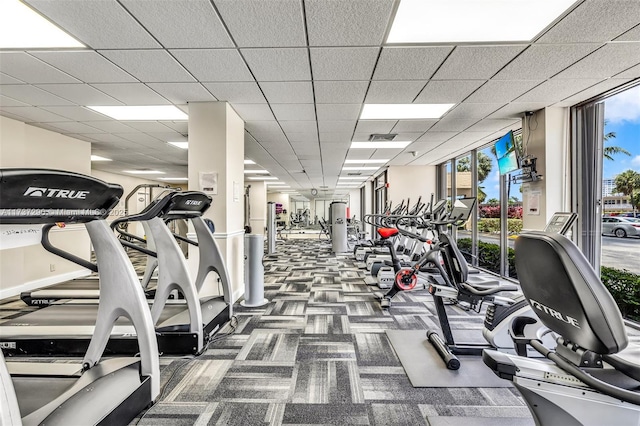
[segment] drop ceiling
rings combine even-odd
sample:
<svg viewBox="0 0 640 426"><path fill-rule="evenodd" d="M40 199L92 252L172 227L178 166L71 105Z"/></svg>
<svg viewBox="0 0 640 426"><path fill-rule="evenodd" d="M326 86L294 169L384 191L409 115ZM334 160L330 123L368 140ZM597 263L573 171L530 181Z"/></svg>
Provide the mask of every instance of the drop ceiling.
<svg viewBox="0 0 640 426"><path fill-rule="evenodd" d="M246 122L245 155L294 189L307 193L312 188L335 187L346 159L391 159L386 165L432 165L487 143L510 129L519 129L522 112L550 106L569 106L640 77L640 3L636 0L579 0L571 10L528 43L490 44L386 45L384 41L393 19L396 2L384 0L93 0L25 0L28 5L89 47L81 50L5 50L0 52L0 114L8 117L92 143L92 153L114 159L110 162L94 163L93 168L119 173L126 169L147 168L164 170L167 176L187 176L187 153L166 143L188 140L186 121L119 122L87 109L86 105L174 105L188 113L189 101L227 101ZM440 120L358 120L363 103L456 103ZM398 133L397 139L413 141L405 149L349 149L351 141L367 141L371 133Z"/></svg>

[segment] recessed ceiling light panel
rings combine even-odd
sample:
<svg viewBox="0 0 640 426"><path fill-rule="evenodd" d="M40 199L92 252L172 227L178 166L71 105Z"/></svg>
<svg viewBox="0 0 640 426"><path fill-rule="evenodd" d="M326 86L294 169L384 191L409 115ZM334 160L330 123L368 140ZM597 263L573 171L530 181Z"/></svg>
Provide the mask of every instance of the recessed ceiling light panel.
<svg viewBox="0 0 640 426"><path fill-rule="evenodd" d="M345 164L379 164L377 163L383 164L389 161L389 159L365 159L361 160L355 159L347 159L349 160L345 160Z"/></svg>
<svg viewBox="0 0 640 426"><path fill-rule="evenodd" d="M0 48L5 49L50 48L83 48L85 46L20 1L16 0L0 0Z"/></svg>
<svg viewBox="0 0 640 426"><path fill-rule="evenodd" d="M91 157L90 157L92 162L105 162L112 161L112 159L96 155L91 155Z"/></svg>
<svg viewBox="0 0 640 426"><path fill-rule="evenodd" d="M387 44L402 43L443 43L484 42L527 42L531 40L575 3L577 0L401 0L387 40Z"/></svg>
<svg viewBox="0 0 640 426"><path fill-rule="evenodd" d="M147 174L164 174L166 173L161 171L155 170L123 170L123 172L133 174L138 174L142 175Z"/></svg>
<svg viewBox="0 0 640 426"><path fill-rule="evenodd" d="M174 142L167 142L171 145L181 149L188 149L188 145L189 145L188 141L178 141Z"/></svg>
<svg viewBox="0 0 640 426"><path fill-rule="evenodd" d="M360 118L362 120L397 120L404 119L408 120L415 119L438 119L456 104L447 103L449 104L364 104Z"/></svg>

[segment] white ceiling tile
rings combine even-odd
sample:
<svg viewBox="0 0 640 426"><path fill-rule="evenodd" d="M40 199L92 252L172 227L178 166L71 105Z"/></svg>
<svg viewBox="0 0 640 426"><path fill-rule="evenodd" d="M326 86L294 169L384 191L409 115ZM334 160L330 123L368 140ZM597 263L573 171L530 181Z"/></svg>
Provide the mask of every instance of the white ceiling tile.
<svg viewBox="0 0 640 426"><path fill-rule="evenodd" d="M433 126L430 130L435 132L462 131L479 121L478 119L457 119L445 117Z"/></svg>
<svg viewBox="0 0 640 426"><path fill-rule="evenodd" d="M118 121L112 119L105 116L101 116L103 121L86 121L85 123L91 126L104 132L111 133L125 133L132 132L133 128L126 125ZM108 120L104 120L105 117Z"/></svg>
<svg viewBox="0 0 640 426"><path fill-rule="evenodd" d="M541 109L549 105L549 103L543 102L514 102L509 104L490 115L487 119L501 119L522 118L525 111L536 111Z"/></svg>
<svg viewBox="0 0 640 426"><path fill-rule="evenodd" d="M83 123L66 121L68 122L51 122L50 124L60 129L64 133L92 133L97 131L97 129Z"/></svg>
<svg viewBox="0 0 640 426"><path fill-rule="evenodd" d="M101 114L80 106L49 106L47 107L43 107L43 109L61 116L73 121L84 122L95 120L111 120ZM79 133L92 133L90 132L76 132Z"/></svg>
<svg viewBox="0 0 640 426"><path fill-rule="evenodd" d="M607 78L619 73L637 64L640 64L640 44L635 42L609 43L565 70L553 77L555 78L568 79L593 78Z"/></svg>
<svg viewBox="0 0 640 426"><path fill-rule="evenodd" d="M379 45L383 43L383 38L390 19L394 3L389 1L369 0L329 1L325 0L305 0L305 8L307 20L307 30L309 34L309 45L314 46L336 46Z"/></svg>
<svg viewBox="0 0 640 426"><path fill-rule="evenodd" d="M275 121L246 121L245 124L245 129L253 134L254 133L262 132L265 133L282 133L282 129L281 129L279 124Z"/></svg>
<svg viewBox="0 0 640 426"><path fill-rule="evenodd" d="M616 78L614 79L609 79L595 85L577 94L565 99L557 104L552 106L570 107L580 102L582 102L596 96L615 88L626 83L632 79L620 79Z"/></svg>
<svg viewBox="0 0 640 426"><path fill-rule="evenodd" d="M374 75L374 80L427 80L431 78L435 72L452 50L452 47L383 47Z"/></svg>
<svg viewBox="0 0 640 426"><path fill-rule="evenodd" d="M28 83L34 84L43 83L80 83L77 79L24 52L0 52L0 65L3 73Z"/></svg>
<svg viewBox="0 0 640 426"><path fill-rule="evenodd" d="M174 104L185 104L191 102L217 101L215 97L199 83L149 83L148 86L155 91Z"/></svg>
<svg viewBox="0 0 640 426"><path fill-rule="evenodd" d="M34 107L3 107L1 111L23 118L28 122L56 122L65 121L65 118L40 108Z"/></svg>
<svg viewBox="0 0 640 426"><path fill-rule="evenodd" d="M94 51L31 51L30 54L80 80L87 83L106 83L135 82L136 79Z"/></svg>
<svg viewBox="0 0 640 426"><path fill-rule="evenodd" d="M520 123L522 120L508 119L485 119L466 129L471 132L480 132L487 131L491 132L500 130L515 123Z"/></svg>
<svg viewBox="0 0 640 426"><path fill-rule="evenodd" d="M161 132L146 132L151 136L160 140L164 142L183 141L187 141L187 138L182 134L178 132L167 129L167 131ZM179 153L185 151L178 148L171 145L167 145L167 152L172 154Z"/></svg>
<svg viewBox="0 0 640 426"><path fill-rule="evenodd" d="M1 72L0 73L0 85L15 84L24 84L24 82L8 75Z"/></svg>
<svg viewBox="0 0 640 426"><path fill-rule="evenodd" d="M435 120L399 120L392 130L392 133L411 132L425 132L434 125L438 121L434 119Z"/></svg>
<svg viewBox="0 0 640 426"><path fill-rule="evenodd" d="M421 147L424 151L427 147L431 147L439 145L455 136L459 132L455 131L429 131L417 139L416 147Z"/></svg>
<svg viewBox="0 0 640 426"><path fill-rule="evenodd" d="M396 138L395 136L394 140L399 141L414 141L420 138L424 132L398 132ZM394 130L392 133L396 133Z"/></svg>
<svg viewBox="0 0 640 426"><path fill-rule="evenodd" d="M320 132L319 138L323 146L327 143L336 143L350 145L351 135L352 137L352 132Z"/></svg>
<svg viewBox="0 0 640 426"><path fill-rule="evenodd" d="M351 120L347 121L318 121L319 133L329 133L331 132L340 133L344 132L345 133L353 132L356 124L356 120Z"/></svg>
<svg viewBox="0 0 640 426"><path fill-rule="evenodd" d="M457 103L463 100L487 80L430 80L425 87L419 94L415 101L417 103Z"/></svg>
<svg viewBox="0 0 640 426"><path fill-rule="evenodd" d="M27 85L0 85L0 94L29 105L40 106L65 105L70 105L73 103L33 86Z"/></svg>
<svg viewBox="0 0 640 426"><path fill-rule="evenodd" d="M233 103L233 108L244 121L257 121L266 120L271 121L275 120L274 116L270 109L268 104L247 104Z"/></svg>
<svg viewBox="0 0 640 426"><path fill-rule="evenodd" d="M615 39L615 41L640 41L640 23L633 28L623 34Z"/></svg>
<svg viewBox="0 0 640 426"><path fill-rule="evenodd" d="M267 103L258 85L254 82L231 82L227 83L202 83L219 101L227 101L233 103Z"/></svg>
<svg viewBox="0 0 640 426"><path fill-rule="evenodd" d="M458 46L447 59L436 73L433 78L446 80L455 79L489 79L526 47L522 45L514 45L510 46Z"/></svg>
<svg viewBox="0 0 640 426"><path fill-rule="evenodd" d="M306 44L302 6L300 1L275 0L266 1L254 0L213 0L221 16L238 46L243 47L303 46Z"/></svg>
<svg viewBox="0 0 640 426"><path fill-rule="evenodd" d="M66 132L50 123L48 123L30 122L29 125L37 127L57 133L63 134Z"/></svg>
<svg viewBox="0 0 640 426"><path fill-rule="evenodd" d="M132 129L147 133L156 132L166 132L170 130L165 126L159 122L155 121L131 121L126 124ZM133 130L129 130L130 133ZM126 131L121 133L127 133Z"/></svg>
<svg viewBox="0 0 640 426"><path fill-rule="evenodd" d="M357 124L355 132L358 133L381 133L383 134L390 133L392 128L394 127L398 120L359 120Z"/></svg>
<svg viewBox="0 0 640 426"><path fill-rule="evenodd" d="M631 79L640 77L640 64L637 65L626 70L614 76L616 79L619 78L631 78Z"/></svg>
<svg viewBox="0 0 640 426"><path fill-rule="evenodd" d="M316 121L280 121L280 124L285 132L305 132L309 133L317 131L317 125Z"/></svg>
<svg viewBox="0 0 640 426"><path fill-rule="evenodd" d="M123 147L131 146L131 143L125 139L115 135L114 133L93 133L84 135L97 141L110 144L118 144Z"/></svg>
<svg viewBox="0 0 640 426"><path fill-rule="evenodd" d="M29 0L25 1L45 16L82 42L94 49L107 48L111 49L142 48L157 48L161 47L135 19L116 1L93 1L59 0L54 1L44 0ZM148 7L154 7L153 2L147 2Z"/></svg>
<svg viewBox="0 0 640 426"><path fill-rule="evenodd" d="M121 133L115 135L124 139L140 144L147 146L155 146L161 144L162 142L155 138L142 132L133 132L131 133Z"/></svg>
<svg viewBox="0 0 640 426"><path fill-rule="evenodd" d="M581 59L601 46L601 44L587 43L576 43L574 44L562 44L546 45L534 44L528 48L493 77L494 80L543 80L552 76Z"/></svg>
<svg viewBox="0 0 640 426"><path fill-rule="evenodd" d="M510 102L524 93L541 83L541 80L489 80L481 87L465 100L465 103L469 102L474 103L501 102L505 103Z"/></svg>
<svg viewBox="0 0 640 426"><path fill-rule="evenodd" d="M233 47L233 43L229 37L220 19L212 6L211 2L207 0L155 0L151 2L135 0L122 0L124 5L149 32L166 48L212 48Z"/></svg>
<svg viewBox="0 0 640 426"><path fill-rule="evenodd" d="M575 94L601 81L601 79L583 79L579 80L563 79L552 79L538 86L515 100L518 102L545 102L549 105Z"/></svg>
<svg viewBox="0 0 640 426"><path fill-rule="evenodd" d="M121 102L89 85L85 84L45 84L37 86L40 88L72 102L78 105L121 105ZM65 105L63 104L49 104L52 105Z"/></svg>
<svg viewBox="0 0 640 426"><path fill-rule="evenodd" d="M465 102L456 106L446 114L446 119L475 119L476 121L489 115L504 106L507 102L497 103L469 103Z"/></svg>
<svg viewBox="0 0 640 426"><path fill-rule="evenodd" d="M416 97L424 87L426 82L422 81L372 81L366 96L365 103L371 104L412 103Z"/></svg>
<svg viewBox="0 0 640 426"><path fill-rule="evenodd" d="M241 52L254 75L257 81L288 81L311 80L310 68L307 50L302 48L274 48L270 49L241 49Z"/></svg>
<svg viewBox="0 0 640 426"><path fill-rule="evenodd" d="M362 104L318 104L316 107L318 118L318 120L355 120L359 117Z"/></svg>
<svg viewBox="0 0 640 426"><path fill-rule="evenodd" d="M165 50L101 50L98 52L144 83L152 82L193 82L194 78Z"/></svg>
<svg viewBox="0 0 640 426"><path fill-rule="evenodd" d="M313 142L316 143L319 141L318 132L315 130L311 131L301 132L285 131L287 137L291 143L295 146L296 143L309 143Z"/></svg>
<svg viewBox="0 0 640 426"><path fill-rule="evenodd" d="M278 121L286 120L316 120L316 114L314 104L272 104L271 107L275 116Z"/></svg>
<svg viewBox="0 0 640 426"><path fill-rule="evenodd" d="M253 81L253 78L241 56L237 50L233 49L190 49L188 50L170 50L171 54L193 75L201 82L249 81Z"/></svg>
<svg viewBox="0 0 640 426"><path fill-rule="evenodd" d="M182 121L159 121L162 123L166 126L172 129L181 134L187 134L188 132L188 122Z"/></svg>
<svg viewBox="0 0 640 426"><path fill-rule="evenodd" d="M100 90L127 105L162 105L171 103L142 83L117 83L115 84L94 84L93 87Z"/></svg>
<svg viewBox="0 0 640 426"><path fill-rule="evenodd" d="M321 104L325 103L332 104L342 103L351 104L362 103L369 84L369 81L314 81L315 95L317 104Z"/></svg>
<svg viewBox="0 0 640 426"><path fill-rule="evenodd" d="M591 0L582 3L574 10L536 41L540 43L593 42L607 42L617 37L638 24L638 16L640 16L640 3L636 0Z"/></svg>
<svg viewBox="0 0 640 426"><path fill-rule="evenodd" d="M310 48L311 61L313 72L313 78L315 81L322 80L368 80L371 78L378 54L379 48L375 47L362 47L358 48L354 47L344 48Z"/></svg>
<svg viewBox="0 0 640 426"><path fill-rule="evenodd" d="M269 103L313 103L313 94L312 87L310 82L261 82L260 85Z"/></svg>
<svg viewBox="0 0 640 426"><path fill-rule="evenodd" d="M13 106L30 106L29 104L22 102L19 101L14 99L0 94L0 106L4 106L8 107Z"/></svg>

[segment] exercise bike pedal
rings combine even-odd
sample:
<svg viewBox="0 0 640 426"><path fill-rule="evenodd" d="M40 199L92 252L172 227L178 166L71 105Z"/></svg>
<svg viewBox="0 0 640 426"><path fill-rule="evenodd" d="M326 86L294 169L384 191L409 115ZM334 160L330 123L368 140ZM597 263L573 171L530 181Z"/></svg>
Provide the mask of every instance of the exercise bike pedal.
<svg viewBox="0 0 640 426"><path fill-rule="evenodd" d="M391 305L391 300L387 298L382 298L380 302L381 307L384 309L386 309L390 307Z"/></svg>

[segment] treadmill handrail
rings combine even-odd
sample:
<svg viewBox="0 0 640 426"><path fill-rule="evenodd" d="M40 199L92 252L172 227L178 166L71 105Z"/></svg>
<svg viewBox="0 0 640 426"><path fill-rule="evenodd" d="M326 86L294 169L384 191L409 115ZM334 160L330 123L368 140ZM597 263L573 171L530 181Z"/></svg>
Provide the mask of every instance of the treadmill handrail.
<svg viewBox="0 0 640 426"><path fill-rule="evenodd" d="M94 272L98 272L98 267L95 263L88 261L73 254L64 250L58 248L52 245L49 238L49 231L57 224L48 224L43 226L41 240L41 244L45 250L62 258L77 264L90 270Z"/></svg>

